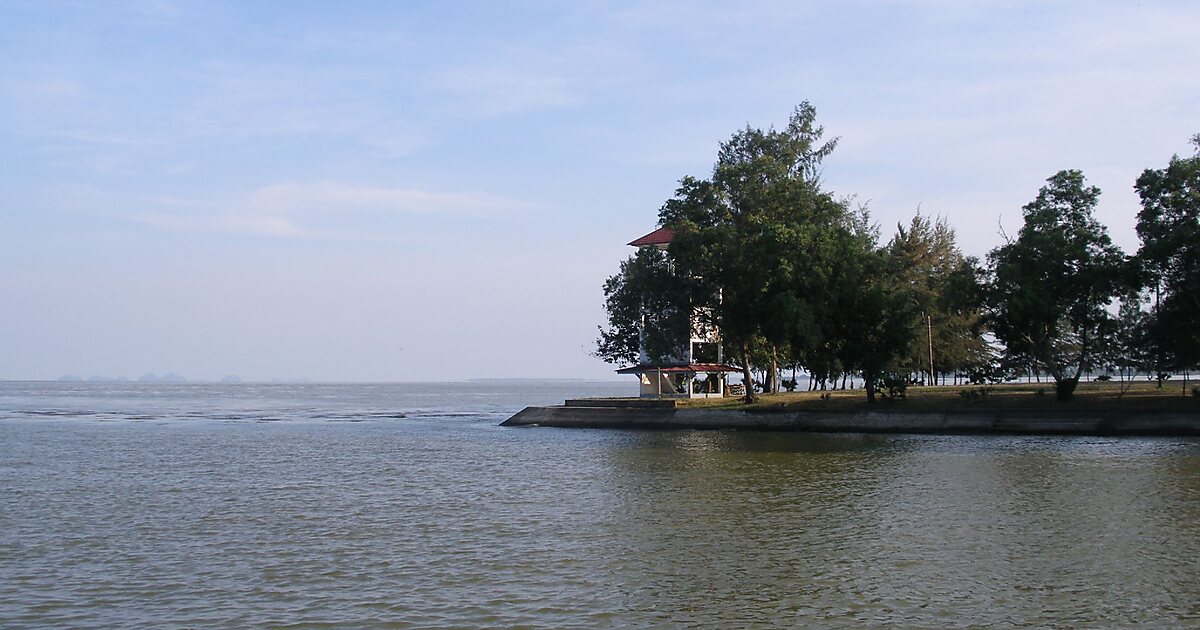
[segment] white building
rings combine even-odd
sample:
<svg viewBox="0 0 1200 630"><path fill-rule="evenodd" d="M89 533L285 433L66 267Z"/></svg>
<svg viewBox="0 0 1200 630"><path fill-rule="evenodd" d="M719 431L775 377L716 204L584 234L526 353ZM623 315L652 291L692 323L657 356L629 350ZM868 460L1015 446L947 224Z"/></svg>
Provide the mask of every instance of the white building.
<svg viewBox="0 0 1200 630"><path fill-rule="evenodd" d="M716 328L693 321L691 336L686 344L680 343L681 355L661 364L652 362L643 344L640 350L639 365L616 370L620 374L634 374L640 379L640 397L659 398L703 398L724 396L726 391L725 374L731 372L739 372L740 368L724 364L719 332ZM633 241L628 244L635 247L653 247L666 250L674 235L671 229L663 227Z"/></svg>

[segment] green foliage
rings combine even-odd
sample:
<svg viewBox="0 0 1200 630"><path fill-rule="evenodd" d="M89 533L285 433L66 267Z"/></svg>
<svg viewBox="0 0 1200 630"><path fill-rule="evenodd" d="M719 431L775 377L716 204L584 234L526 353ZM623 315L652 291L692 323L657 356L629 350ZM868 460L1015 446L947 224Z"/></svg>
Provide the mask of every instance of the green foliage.
<svg viewBox="0 0 1200 630"><path fill-rule="evenodd" d="M984 386L986 387L971 388L959 391L959 396L972 404L985 401L990 393L992 388ZM1044 394L1044 390L1038 390L1039 395Z"/></svg>
<svg viewBox="0 0 1200 630"><path fill-rule="evenodd" d="M1124 255L1111 241L1106 229L1093 217L1100 189L1086 185L1081 171L1064 170L1049 178L1034 201L1024 206L1024 223L1017 238L988 253L992 281L988 289L991 327L998 339L1002 341L1011 360L1029 363L1053 376L1059 399L1070 399L1081 374L1092 365L1106 326L1106 307L1128 283Z"/></svg>
<svg viewBox="0 0 1200 630"><path fill-rule="evenodd" d="M978 386L1029 372L1051 374L1059 398L1070 398L1083 373L1097 368L1119 376L1123 388L1142 372L1164 381L1168 372L1200 364L1200 135L1195 158L1173 158L1165 170L1145 170L1135 186L1144 204L1137 223L1142 245L1136 260L1128 261L1093 215L1100 192L1073 169L1054 174L1023 209L1024 223L1016 237L989 253L986 266L960 252L948 222L917 216L881 248L877 229L865 210L822 189L820 166L836 145L816 122L816 110L805 102L795 109L783 130L744 128L722 143L710 178L684 177L659 212L659 223L676 232L667 252L644 247L604 284L608 322L597 341L596 355L612 363L669 362L681 355L680 343L697 327L716 327L728 359L742 363L747 402L753 400L755 387L796 389L795 379L779 381L778 367L804 368L820 388L848 374L860 374L869 400L901 398L912 374L930 372L964 374ZM985 397L987 387L967 390L965 396Z"/></svg>
<svg viewBox="0 0 1200 630"><path fill-rule="evenodd" d="M898 225L896 234L888 245L891 267L897 281L910 287L913 307L921 315L913 324L910 342L900 358L900 367L912 373L930 374L931 350L934 369L939 373L969 372L992 362L991 351L983 336L982 300L977 261L963 256L956 244L954 231L942 217L933 222L918 214L908 226Z"/></svg>
<svg viewBox="0 0 1200 630"><path fill-rule="evenodd" d="M973 384L978 385L994 384L1004 381L1008 375L1003 365L993 357L991 362L975 366L967 371L967 381Z"/></svg>
<svg viewBox="0 0 1200 630"><path fill-rule="evenodd" d="M1097 343L1096 350L1096 365L1110 372L1114 372L1122 384L1122 395L1140 372L1153 370L1153 360L1148 338L1149 314L1143 310L1144 296L1137 289L1128 289L1120 298L1116 317L1107 319L1102 325L1103 333ZM1108 380L1112 378L1107 373L1102 375L1096 380Z"/></svg>
<svg viewBox="0 0 1200 630"><path fill-rule="evenodd" d="M811 278L812 253L828 239L822 233L836 231L847 223L846 207L819 189L819 164L832 151L837 141L822 141L823 129L815 124L815 109L805 103L796 108L784 130L746 128L722 143L711 180L682 179L674 197L660 209L660 223L676 230L669 251L680 275L695 280L688 286L695 316L719 328L728 348L736 349L743 364L745 380L750 381L751 352L757 347L769 358L768 377L772 382L780 351L799 339L801 346L811 343L818 327L815 300L802 290Z"/></svg>
<svg viewBox="0 0 1200 630"><path fill-rule="evenodd" d="M1142 209L1138 214L1137 231L1141 241L1138 257L1143 277L1153 296L1153 307L1145 327L1146 341L1156 373L1189 368L1200 364L1200 134L1192 139L1198 149L1195 157L1187 158L1173 157L1166 169L1146 169L1138 179L1135 187L1141 199Z"/></svg>
<svg viewBox="0 0 1200 630"><path fill-rule="evenodd" d="M608 316L608 329L601 328L595 355L609 363L620 364L635 364L639 362L639 348L645 348L650 363L664 363L671 357L680 354L679 340L689 338L689 306L686 280L676 276L666 253L655 248L642 248L622 264L619 273L609 278L604 284L605 306Z"/></svg>
<svg viewBox="0 0 1200 630"><path fill-rule="evenodd" d="M846 254L837 260L837 281L828 295L836 309L826 322L830 338L837 340L837 355L841 364L862 373L868 400L874 401L878 385L886 373L896 370L900 356L911 343L918 314L911 286L895 276L886 250L874 249L874 234L852 233L844 237L855 245L844 250Z"/></svg>
<svg viewBox="0 0 1200 630"><path fill-rule="evenodd" d="M906 399L907 394L908 378L906 374L892 373L887 373L880 378L878 385L881 397L887 400L894 401Z"/></svg>

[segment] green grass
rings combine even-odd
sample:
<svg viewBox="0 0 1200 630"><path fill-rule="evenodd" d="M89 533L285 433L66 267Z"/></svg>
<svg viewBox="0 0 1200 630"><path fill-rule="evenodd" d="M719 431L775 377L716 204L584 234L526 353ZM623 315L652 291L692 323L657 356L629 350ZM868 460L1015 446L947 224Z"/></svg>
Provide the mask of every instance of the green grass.
<svg viewBox="0 0 1200 630"><path fill-rule="evenodd" d="M756 411L854 411L867 409L923 412L940 412L958 410L1080 410L1099 410L1200 412L1200 397L1192 396L1192 389L1200 384L1190 380L1185 390L1181 380L1172 379L1160 390L1155 383L1143 380L1124 385L1112 382L1096 382L1080 383L1072 399L1064 402L1056 400L1053 383L1010 383L983 387L970 385L953 386L909 387L903 400L879 400L873 406L868 403L863 389L816 392L800 392L761 395L756 403L747 406L738 398L679 400L677 408L732 408Z"/></svg>

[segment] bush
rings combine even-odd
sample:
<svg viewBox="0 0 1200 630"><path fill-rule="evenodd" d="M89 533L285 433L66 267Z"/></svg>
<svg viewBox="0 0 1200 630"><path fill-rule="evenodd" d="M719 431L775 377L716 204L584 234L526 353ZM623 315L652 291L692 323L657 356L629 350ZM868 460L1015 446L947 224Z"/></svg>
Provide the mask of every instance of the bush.
<svg viewBox="0 0 1200 630"><path fill-rule="evenodd" d="M1034 392L1036 396L1043 396L1047 393L1046 392L1045 388L1039 388Z"/></svg>
<svg viewBox="0 0 1200 630"><path fill-rule="evenodd" d="M879 387L881 397L890 400L901 400L906 398L906 391L909 381L907 375L897 374L888 374L883 377Z"/></svg>
<svg viewBox="0 0 1200 630"><path fill-rule="evenodd" d="M1003 369L999 366L987 365L971 367L966 373L970 383L977 385L983 385L991 383L998 383L1006 380L1006 375Z"/></svg>
<svg viewBox="0 0 1200 630"><path fill-rule="evenodd" d="M977 402L986 399L992 388L984 386L977 388L960 390L959 395L963 398L970 402Z"/></svg>
<svg viewBox="0 0 1200 630"><path fill-rule="evenodd" d="M790 392L794 392L797 386L797 381L794 379L785 379L781 381L781 384L786 391Z"/></svg>

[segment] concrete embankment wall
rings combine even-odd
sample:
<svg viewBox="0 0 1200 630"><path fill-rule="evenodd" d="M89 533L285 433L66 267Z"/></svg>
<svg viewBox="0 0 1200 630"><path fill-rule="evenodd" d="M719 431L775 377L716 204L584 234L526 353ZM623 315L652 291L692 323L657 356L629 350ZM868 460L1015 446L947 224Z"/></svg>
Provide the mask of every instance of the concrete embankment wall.
<svg viewBox="0 0 1200 630"><path fill-rule="evenodd" d="M731 409L675 409L553 406L527 408L505 421L501 426L540 426L586 428L661 429L728 429L827 432L1053 434L1098 435L1200 435L1200 415L1180 413L1082 412L1022 412L990 410L935 412L874 411L864 412L750 411Z"/></svg>

